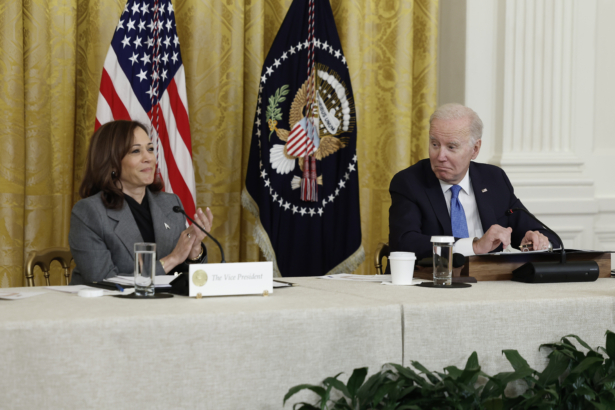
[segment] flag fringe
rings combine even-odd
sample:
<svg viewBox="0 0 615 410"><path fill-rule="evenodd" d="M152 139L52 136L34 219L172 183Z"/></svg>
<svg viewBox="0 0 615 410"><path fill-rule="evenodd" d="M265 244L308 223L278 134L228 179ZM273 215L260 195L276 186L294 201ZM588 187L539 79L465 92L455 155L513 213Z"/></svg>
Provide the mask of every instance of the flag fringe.
<svg viewBox="0 0 615 410"><path fill-rule="evenodd" d="M350 256L348 258L326 273L326 275L331 275L341 273L351 273L355 271L365 260L365 253L362 243L359 248Z"/></svg>
<svg viewBox="0 0 615 410"><path fill-rule="evenodd" d="M273 262L274 277L282 277L278 267L274 249L270 241L269 237L260 220L258 206L244 186L241 196L241 203L244 209L248 210L255 217L255 225L253 231L255 241L263 253L266 259ZM365 253L362 243L359 248L351 255L339 264L329 271L326 275L341 273L353 273L365 260Z"/></svg>

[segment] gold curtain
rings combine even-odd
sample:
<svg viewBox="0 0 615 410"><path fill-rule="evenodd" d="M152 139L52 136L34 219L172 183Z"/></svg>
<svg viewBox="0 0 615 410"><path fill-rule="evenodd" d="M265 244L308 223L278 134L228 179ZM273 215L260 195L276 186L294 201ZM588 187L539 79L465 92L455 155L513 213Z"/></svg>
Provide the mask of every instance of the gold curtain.
<svg viewBox="0 0 615 410"><path fill-rule="evenodd" d="M77 192L83 173L86 150L93 129L102 67L116 24L125 4L124 0L3 0L0 4L0 235L0 287L24 286L23 273L25 259L31 250L55 246L66 246L72 205L79 199ZM174 0L177 26L186 73L198 206L210 206L215 216L213 234L221 240L229 261L251 261L260 259L259 251L252 238L253 220L250 214L241 208L240 195L244 183L257 91L262 64L292 0ZM389 182L396 172L427 156L427 120L436 103L437 0L330 0L350 72L356 100L362 232L367 259L356 273L373 274L373 253L378 243L388 241ZM209 244L210 260L216 261L220 253ZM59 274L54 276L53 284L60 284Z"/></svg>

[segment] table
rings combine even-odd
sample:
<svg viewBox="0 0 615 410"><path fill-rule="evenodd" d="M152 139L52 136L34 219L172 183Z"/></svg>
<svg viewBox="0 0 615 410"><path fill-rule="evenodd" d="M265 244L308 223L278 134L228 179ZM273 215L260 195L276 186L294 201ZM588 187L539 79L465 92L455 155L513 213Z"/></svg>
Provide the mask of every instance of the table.
<svg viewBox="0 0 615 410"><path fill-rule="evenodd" d="M508 281L478 282L466 289L440 289L411 286L389 286L376 283L364 283L307 278L284 278L289 281L304 287L346 295L359 296L366 300L383 301L400 304L403 311L403 364L409 366L411 360L417 360L431 370L442 371L445 366L453 365L462 368L472 352L477 351L482 370L489 374L512 370L509 363L501 353L502 349L516 349L528 361L529 365L538 370L543 370L547 362L545 351L540 352L538 348L541 344L555 342L565 335L576 334L593 347L605 346L605 330L615 331L613 316L615 297L615 280L610 278L599 279L595 282L543 284L530 284Z"/></svg>
<svg viewBox="0 0 615 410"><path fill-rule="evenodd" d="M389 362L408 364L416 359L429 369L438 371L451 364L462 368L472 351L477 351L483 371L492 374L511 369L500 350L517 349L534 369L543 370L547 354L538 351L539 344L557 341L560 337L574 332L592 346L604 345L606 329L615 330L613 323L615 280L604 278L592 283L530 284L511 282L480 282L467 289L434 289L306 278L286 278L297 285L290 289L276 289L270 297L253 296L192 299L181 297L148 301L111 298L86 299L50 291L43 295L17 301L0 301L0 398L6 408L127 408L282 409L282 398L290 387L303 383L317 384L324 378L344 371L347 377L354 368L368 366L373 373ZM34 288L13 289L28 292Z"/></svg>
<svg viewBox="0 0 615 410"><path fill-rule="evenodd" d="M130 300L108 297L90 299L48 290L46 294L15 301L0 300L0 407L15 409L51 408L116 409L152 408L157 409L281 409L283 398L290 387L303 383L317 383L344 370L349 376L354 368L368 366L375 372L385 363L402 361L401 310L397 304L301 287L274 290L271 296L218 297L197 300L184 297L154 300ZM37 288L15 288L10 290L27 292Z"/></svg>

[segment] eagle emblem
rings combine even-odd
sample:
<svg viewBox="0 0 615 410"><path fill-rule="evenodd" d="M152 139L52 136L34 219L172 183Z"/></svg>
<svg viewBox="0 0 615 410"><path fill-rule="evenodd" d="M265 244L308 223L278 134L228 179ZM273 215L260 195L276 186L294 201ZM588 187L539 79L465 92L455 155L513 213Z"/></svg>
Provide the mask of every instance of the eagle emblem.
<svg viewBox="0 0 615 410"><path fill-rule="evenodd" d="M283 119L279 105L285 98L289 91L287 85L282 86L268 99L267 120L271 137L273 133L285 144L274 144L270 149L270 162L273 169L279 174L288 174L294 170L297 162L302 172L306 156L313 157L319 161L346 147L349 138L342 135L352 132L355 126L354 103L349 95L343 82L337 74L322 64L316 64L315 76L316 90L316 102L312 113L308 112L306 105L309 79L305 81L295 95L288 114L288 124L293 125L290 130L277 127L278 121ZM295 175L291 181L292 189L299 189L301 182L301 178ZM318 175L317 181L319 185L323 184L322 175Z"/></svg>

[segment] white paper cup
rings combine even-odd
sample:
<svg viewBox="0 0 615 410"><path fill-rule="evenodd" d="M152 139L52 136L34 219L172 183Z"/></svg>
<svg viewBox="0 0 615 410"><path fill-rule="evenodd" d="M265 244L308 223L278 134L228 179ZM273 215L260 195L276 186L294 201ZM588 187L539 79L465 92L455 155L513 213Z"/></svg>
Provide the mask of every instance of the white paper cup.
<svg viewBox="0 0 615 410"><path fill-rule="evenodd" d="M395 285L409 285L412 283L414 268L416 257L414 253L410 252L392 252L390 255L388 260L391 267L391 271L392 283Z"/></svg>

